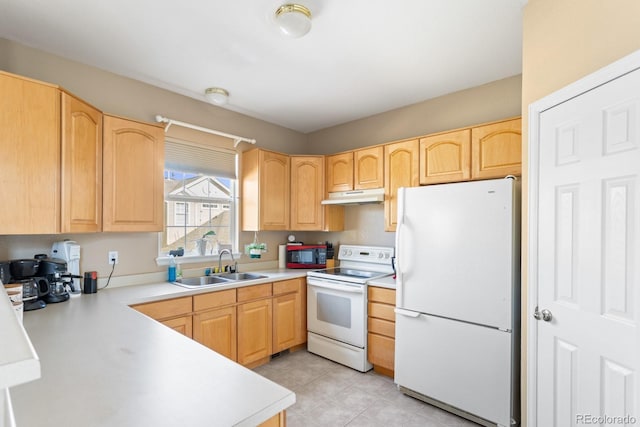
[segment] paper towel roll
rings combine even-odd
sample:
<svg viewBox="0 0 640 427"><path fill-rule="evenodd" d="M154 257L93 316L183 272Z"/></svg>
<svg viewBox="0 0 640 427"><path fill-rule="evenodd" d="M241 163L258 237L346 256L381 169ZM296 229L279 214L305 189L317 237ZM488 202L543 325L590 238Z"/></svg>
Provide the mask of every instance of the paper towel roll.
<svg viewBox="0 0 640 427"><path fill-rule="evenodd" d="M287 268L286 267L286 245L283 244L279 245L278 260L278 268L283 269Z"/></svg>

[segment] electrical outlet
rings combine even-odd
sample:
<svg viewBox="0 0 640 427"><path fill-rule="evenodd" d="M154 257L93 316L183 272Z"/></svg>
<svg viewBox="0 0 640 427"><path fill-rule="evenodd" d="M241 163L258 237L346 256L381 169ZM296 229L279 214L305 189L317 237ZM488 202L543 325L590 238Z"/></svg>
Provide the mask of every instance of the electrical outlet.
<svg viewBox="0 0 640 427"><path fill-rule="evenodd" d="M108 254L108 261L109 265L118 264L118 251L109 251Z"/></svg>

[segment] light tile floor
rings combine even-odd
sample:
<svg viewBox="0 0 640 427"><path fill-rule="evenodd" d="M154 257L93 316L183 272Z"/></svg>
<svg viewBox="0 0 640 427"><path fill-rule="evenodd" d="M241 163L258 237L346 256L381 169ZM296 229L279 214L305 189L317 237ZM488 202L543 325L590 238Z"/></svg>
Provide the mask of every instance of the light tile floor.
<svg viewBox="0 0 640 427"><path fill-rule="evenodd" d="M304 350L291 353L286 353L273 359L270 363L253 369L258 373L296 393L296 403L287 410L287 427L303 426L308 427L320 426L379 427L408 426L435 427L477 427L477 424L405 395L398 390L392 379L374 372L362 373L310 353Z"/></svg>

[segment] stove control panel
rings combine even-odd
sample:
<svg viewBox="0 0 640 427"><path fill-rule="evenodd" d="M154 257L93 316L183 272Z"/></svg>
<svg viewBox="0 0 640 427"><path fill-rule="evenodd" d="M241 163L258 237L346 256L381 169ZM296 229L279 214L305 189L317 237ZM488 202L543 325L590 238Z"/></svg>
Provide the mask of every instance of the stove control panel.
<svg viewBox="0 0 640 427"><path fill-rule="evenodd" d="M361 246L357 245L341 245L339 252L338 259L342 261L346 261L363 262L381 264L391 264L391 259L394 255L394 248L390 247Z"/></svg>

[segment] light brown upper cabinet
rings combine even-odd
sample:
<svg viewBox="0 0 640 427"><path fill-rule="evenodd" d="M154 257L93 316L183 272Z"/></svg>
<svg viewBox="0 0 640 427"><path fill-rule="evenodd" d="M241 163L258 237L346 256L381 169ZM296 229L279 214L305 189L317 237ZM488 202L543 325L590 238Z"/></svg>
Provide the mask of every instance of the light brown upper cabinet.
<svg viewBox="0 0 640 427"><path fill-rule="evenodd" d="M326 157L327 185L327 192L336 192L353 190L354 181L353 168L353 152L347 152Z"/></svg>
<svg viewBox="0 0 640 427"><path fill-rule="evenodd" d="M276 230L288 230L290 218L290 159L288 155L255 148L242 153L242 230L247 231Z"/></svg>
<svg viewBox="0 0 640 427"><path fill-rule="evenodd" d="M382 188L384 185L384 146L375 146L344 153L334 155L326 157L327 177L327 192L335 192L377 188Z"/></svg>
<svg viewBox="0 0 640 427"><path fill-rule="evenodd" d="M0 199L5 203L0 211L0 234L51 234L59 232L60 214L60 92L56 86L17 76L0 71L0 150L2 158L2 166L0 170Z"/></svg>
<svg viewBox="0 0 640 427"><path fill-rule="evenodd" d="M509 175L521 175L522 153L522 131L521 119L517 118L476 127L472 128L471 139L472 161L472 168L471 175L472 179L480 179L499 178Z"/></svg>
<svg viewBox="0 0 640 427"><path fill-rule="evenodd" d="M373 146L375 147L360 149L354 151L354 190L381 188L384 186L384 146Z"/></svg>
<svg viewBox="0 0 640 427"><path fill-rule="evenodd" d="M470 180L471 175L470 170L471 154L471 129L465 129L463 130L439 134L425 137L420 139L420 185Z"/></svg>
<svg viewBox="0 0 640 427"><path fill-rule="evenodd" d="M324 208L320 203L324 196L324 156L291 156L291 207L290 230L314 230L319 231L323 230L323 218Z"/></svg>
<svg viewBox="0 0 640 427"><path fill-rule="evenodd" d="M103 230L121 232L143 232L162 231L163 225L164 181L163 177L164 165L164 130L162 126L140 122L112 116L104 115L103 156Z"/></svg>
<svg viewBox="0 0 640 427"><path fill-rule="evenodd" d="M410 140L384 145L385 179L385 200L384 204L385 214L385 231L395 231L397 224L397 189L401 187L414 187L419 185L419 143L418 139Z"/></svg>
<svg viewBox="0 0 640 427"><path fill-rule="evenodd" d="M324 185L324 173L325 161L324 156L290 156L291 166L291 207L290 230L317 231L340 231L344 229L344 207L333 205L323 206L321 202L325 196Z"/></svg>
<svg viewBox="0 0 640 427"><path fill-rule="evenodd" d="M61 103L62 107L61 206L61 232L66 233L89 232L99 232L102 228L102 182L103 125L102 112L73 96L62 91Z"/></svg>

